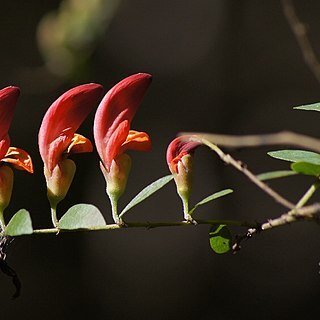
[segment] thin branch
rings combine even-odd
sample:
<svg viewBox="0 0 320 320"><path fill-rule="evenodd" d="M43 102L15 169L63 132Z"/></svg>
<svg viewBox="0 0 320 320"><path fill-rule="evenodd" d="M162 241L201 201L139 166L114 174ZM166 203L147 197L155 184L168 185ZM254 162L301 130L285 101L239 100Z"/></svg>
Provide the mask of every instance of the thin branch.
<svg viewBox="0 0 320 320"><path fill-rule="evenodd" d="M238 161L233 158L229 154L225 154L218 146L212 143L208 140L204 138L205 135L196 136L198 135L194 135L187 137L191 140L196 141L208 146L212 150L217 153L221 160L225 162L226 164L231 165L239 171L243 173L252 182L276 201L288 209L294 209L295 205L283 197L275 191L262 181L257 178L252 172L248 170L246 166L242 162ZM206 135L210 137L212 135Z"/></svg>
<svg viewBox="0 0 320 320"><path fill-rule="evenodd" d="M62 232L90 231L95 231L118 230L132 228L143 228L150 229L162 227L173 227L178 226L182 227L201 225L212 225L223 224L231 226L237 226L251 228L255 228L258 224L255 222L242 221L232 220L210 220L194 219L193 222L195 223L191 223L188 221L184 221L162 222L126 222L122 225L114 224L108 224L103 226L83 229L76 229L70 230L54 228L38 229L33 230L33 234L58 234Z"/></svg>
<svg viewBox="0 0 320 320"><path fill-rule="evenodd" d="M99 227L79 230L80 229L70 230L62 230L57 228L45 229L37 229L33 231L33 234L58 234L62 232L93 231L118 230L132 228L143 228L150 229L162 227L184 227L191 226L195 227L198 225L217 225L224 224L230 226L236 226L249 228L245 234L236 237L233 247L233 251L236 252L241 248L242 241L252 238L255 234L293 223L303 221L319 221L318 215L320 212L320 203L315 203L315 204L301 208L296 208L287 212L279 217L274 219L271 219L264 223L242 221L230 220L194 220L196 224L185 221L169 222L131 222L124 225L111 224Z"/></svg>
<svg viewBox="0 0 320 320"><path fill-rule="evenodd" d="M256 234L260 232L269 230L296 222L304 221L308 220L315 221L319 221L319 217L318 215L320 212L320 203L315 203L315 204L301 208L295 209L293 214L292 210L284 214L277 218L268 220L268 221L262 224L257 228L251 228L243 235L237 237L234 245L233 246L233 251L236 252L240 250L242 241L252 238Z"/></svg>
<svg viewBox="0 0 320 320"><path fill-rule="evenodd" d="M197 132L192 132L182 133L178 135L188 135L186 136L194 135L207 140L214 144L226 147L238 148L247 147L257 147L271 145L287 145L291 146L300 147L304 149L306 148L313 151L320 152L320 140L312 137L288 131L283 131L283 132L267 134L255 135L246 135L240 136L234 135L212 134Z"/></svg>
<svg viewBox="0 0 320 320"><path fill-rule="evenodd" d="M310 41L308 38L307 27L298 17L294 6L292 0L281 0L284 14L293 33L297 41L306 63L320 84L320 65L315 53L313 49Z"/></svg>

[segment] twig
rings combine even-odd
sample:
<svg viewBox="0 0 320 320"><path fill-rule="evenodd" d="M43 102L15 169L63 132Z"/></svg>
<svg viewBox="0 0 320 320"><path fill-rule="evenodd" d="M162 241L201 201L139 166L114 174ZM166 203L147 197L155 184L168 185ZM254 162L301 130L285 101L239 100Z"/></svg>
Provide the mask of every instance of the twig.
<svg viewBox="0 0 320 320"><path fill-rule="evenodd" d="M233 246L233 251L236 252L241 248L241 242L248 239L252 238L256 234L260 232L270 230L276 227L284 226L289 224L295 222L310 220L314 220L314 221L318 220L318 216L317 216L320 212L320 203L315 203L315 204L301 208L295 209L293 214L292 210L284 214L277 218L268 220L268 221L262 224L257 228L251 228L243 235L237 237L235 242Z"/></svg>
<svg viewBox="0 0 320 320"><path fill-rule="evenodd" d="M247 147L257 147L271 145L287 145L299 147L304 148L318 152L320 152L320 140L312 137L288 131L283 131L283 132L267 134L255 135L246 135L240 136L234 135L212 134L198 132L186 133L182 133L179 135L185 135L189 136L194 135L207 140L214 144L226 147L238 148Z"/></svg>
<svg viewBox="0 0 320 320"><path fill-rule="evenodd" d="M293 33L297 41L303 55L305 61L308 66L316 78L320 84L320 65L315 53L310 42L308 38L307 29L306 25L299 19L296 13L292 0L282 0L282 5L284 14Z"/></svg>
<svg viewBox="0 0 320 320"><path fill-rule="evenodd" d="M197 141L207 146L215 152L216 152L221 159L223 161L227 164L231 165L239 171L249 178L249 180L259 187L263 191L271 197L277 202L284 206L286 208L290 209L294 209L295 205L283 197L275 191L262 181L257 178L252 172L248 170L246 166L242 162L238 161L233 158L229 154L225 154L218 146L212 143L208 140L204 138L204 135L196 136L198 135L193 135L188 137L191 140ZM206 135L209 136L211 135Z"/></svg>
<svg viewBox="0 0 320 320"><path fill-rule="evenodd" d="M70 230L54 228L44 229L37 229L33 230L33 234L58 234L62 232L74 232L82 230L83 231L95 231L118 230L132 228L143 228L150 229L162 227L187 226L204 225L208 225L225 224L231 226L236 226L252 228L258 227L256 222L241 221L233 220L210 220L194 219L195 224L185 221L160 222L127 222L123 225L113 224L109 224L102 226L84 229L76 229Z"/></svg>

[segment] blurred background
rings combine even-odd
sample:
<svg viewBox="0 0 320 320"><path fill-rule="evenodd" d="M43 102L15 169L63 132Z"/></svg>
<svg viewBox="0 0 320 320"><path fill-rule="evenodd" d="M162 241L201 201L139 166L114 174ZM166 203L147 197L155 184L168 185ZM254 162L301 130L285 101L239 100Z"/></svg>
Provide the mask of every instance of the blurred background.
<svg viewBox="0 0 320 320"><path fill-rule="evenodd" d="M168 173L165 157L166 147L179 131L199 131L230 134L243 134L277 132L285 129L319 137L319 119L316 113L292 110L293 106L320 101L320 84L303 60L302 54L283 13L280 1L187 0L183 1L155 0L80 0L22 1L13 0L1 2L0 25L0 86L19 85L22 91L10 132L12 145L27 150L33 157L35 168L34 176L15 171L14 197L6 215L7 220L21 207L30 210L35 228L50 227L50 217L41 162L37 145L37 135L43 115L54 100L69 88L87 82L102 83L106 91L123 78L139 71L153 74L153 82L132 125L133 129L149 132L153 142L153 151L146 154L132 152L133 166L127 190L120 203L121 208L144 186ZM317 224L300 223L264 233L245 243L239 254L215 255L209 246L208 227L143 229L22 237L15 240L9 249L7 261L18 272L23 285L21 298L11 300L14 289L9 278L0 273L0 314L2 319L70 319L237 319L256 317L263 319L286 319L293 316L308 319L319 311L320 277L320 233ZM211 219L218 218L261 221L278 216L285 211L233 169L222 164L215 154L201 147L195 154L195 184L191 202L195 203L209 194L225 188L234 188L234 193L200 209L196 217ZM77 174L69 194L59 208L60 217L71 205L82 202L95 204L111 224L111 215L103 177L99 170L97 153L77 155ZM126 218L133 221L156 221L177 220L181 218L181 205L172 183L131 211ZM266 152L276 147L252 149L228 150L235 158L244 161L253 172L258 173L274 169L287 169L289 164L267 157ZM320 58L320 2L310 1L295 2L297 14L306 25L314 51ZM293 202L297 201L313 180L306 177L291 177L269 184ZM92 139L93 113L78 132Z"/></svg>

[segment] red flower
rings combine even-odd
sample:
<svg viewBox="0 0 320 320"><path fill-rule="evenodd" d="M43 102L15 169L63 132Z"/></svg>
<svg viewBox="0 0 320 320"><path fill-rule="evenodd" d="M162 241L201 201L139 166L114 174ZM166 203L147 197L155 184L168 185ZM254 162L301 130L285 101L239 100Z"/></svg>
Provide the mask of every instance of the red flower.
<svg viewBox="0 0 320 320"><path fill-rule="evenodd" d="M0 161L12 164L16 168L20 170L25 170L33 174L33 166L31 158L28 153L21 149L14 147L10 147L10 139L8 133L13 117L14 112L17 100L20 94L20 89L17 87L11 86L0 90Z"/></svg>
<svg viewBox="0 0 320 320"><path fill-rule="evenodd" d="M179 167L181 166L182 160L184 156L190 154L192 155L194 151L200 144L199 142L191 141L188 140L186 136L182 136L174 139L169 145L167 149L167 155L166 153L167 163L171 171L174 175L179 173Z"/></svg>
<svg viewBox="0 0 320 320"><path fill-rule="evenodd" d="M147 133L130 130L130 124L139 106L142 101L143 97L151 82L151 75L143 73L138 73L124 79L110 89L101 102L97 110L94 121L94 137L97 150L101 160L101 168L107 183L107 192L111 201L114 220L118 223L117 208L117 203L118 199L125 190L127 180L131 164L130 157L123 152L129 149L141 151L148 151L151 147L151 142Z"/></svg>
<svg viewBox="0 0 320 320"><path fill-rule="evenodd" d="M151 147L150 137L145 133L130 130L130 124L143 98L143 97L151 82L151 75L143 73L138 73L124 79L110 89L101 102L96 113L94 123L94 137L98 153L105 168L109 172L112 161L120 154L123 153L128 149L143 151L148 151Z"/></svg>
<svg viewBox="0 0 320 320"><path fill-rule="evenodd" d="M192 189L192 163L194 150L201 145L199 142L189 140L187 136L182 136L175 139L170 143L168 147L166 156L168 165L170 170L174 177L177 188L177 191L183 203L184 218L188 221L193 221L189 213L189 199Z"/></svg>
<svg viewBox="0 0 320 320"><path fill-rule="evenodd" d="M33 173L33 166L31 158L28 153L21 149L14 147L10 147L10 139L8 133L12 120L17 100L20 93L20 88L11 86L0 90L0 231L4 229L5 225L3 214L4 209L9 205L13 186L13 170L9 167L2 164L9 163L19 170L25 170L30 173Z"/></svg>
<svg viewBox="0 0 320 320"><path fill-rule="evenodd" d="M69 154L75 153L90 152L93 150L91 142L86 138L76 133L76 131L96 104L102 93L103 87L98 84L92 83L78 86L69 90L62 95L50 106L43 119L39 132L38 140L40 153L44 164L44 171L46 179L48 192L48 196L51 206L55 210L56 206L65 196L72 182L76 167L73 161L67 158ZM56 217L53 217L53 221L56 226Z"/></svg>

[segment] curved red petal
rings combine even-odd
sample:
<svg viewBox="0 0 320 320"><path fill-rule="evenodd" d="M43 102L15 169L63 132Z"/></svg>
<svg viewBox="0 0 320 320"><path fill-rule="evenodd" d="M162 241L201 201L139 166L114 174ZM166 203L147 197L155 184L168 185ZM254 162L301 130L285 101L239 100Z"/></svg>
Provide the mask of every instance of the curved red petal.
<svg viewBox="0 0 320 320"><path fill-rule="evenodd" d="M119 126L126 122L130 125L131 121L137 110L151 82L152 78L150 74L142 73L138 73L124 79L110 89L101 102L97 110L94 121L94 138L98 153L101 159L107 167L110 165L110 159L116 156L116 152L120 151L121 146L126 139L119 131ZM115 139L118 135L121 139Z"/></svg>
<svg viewBox="0 0 320 320"><path fill-rule="evenodd" d="M16 169L21 170L25 170L30 173L33 173L33 165L32 160L29 154L25 151L21 149L14 147L10 147L6 155L1 161L12 164Z"/></svg>
<svg viewBox="0 0 320 320"><path fill-rule="evenodd" d="M62 95L50 106L43 119L39 132L38 140L40 152L42 159L49 171L53 169L59 160L62 154L68 147L72 139L75 132L88 115L102 94L103 87L99 84L91 83L78 86L69 90Z"/></svg>
<svg viewBox="0 0 320 320"><path fill-rule="evenodd" d="M166 155L167 163L167 164L177 172L177 164L181 159L184 155L193 153L196 148L202 144L200 142L190 141L187 136L181 136L176 138L169 144Z"/></svg>
<svg viewBox="0 0 320 320"><path fill-rule="evenodd" d="M148 134L144 132L134 131L136 130L130 130L126 140L122 145L121 148L121 152L126 152L124 151L130 149L128 150L145 151L150 151L151 149L151 140Z"/></svg>
<svg viewBox="0 0 320 320"><path fill-rule="evenodd" d="M9 86L0 90L0 140L1 140L7 135L13 116L16 104L17 101L20 94L20 89L17 87L13 86Z"/></svg>
<svg viewBox="0 0 320 320"><path fill-rule="evenodd" d="M105 144L105 150L102 150L101 155L101 159L103 164L108 171L109 171L112 161L113 160L121 153L121 147L124 142L125 142L129 132L130 125L129 121L125 120L125 121L121 122L108 138L108 140Z"/></svg>

